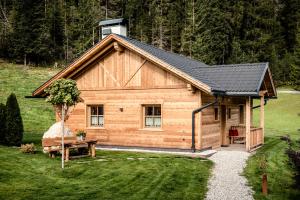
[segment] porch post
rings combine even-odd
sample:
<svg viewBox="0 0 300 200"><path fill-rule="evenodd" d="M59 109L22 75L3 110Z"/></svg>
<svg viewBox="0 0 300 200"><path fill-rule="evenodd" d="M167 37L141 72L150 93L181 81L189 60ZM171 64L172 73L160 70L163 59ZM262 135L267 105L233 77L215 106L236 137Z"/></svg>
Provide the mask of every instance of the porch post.
<svg viewBox="0 0 300 200"><path fill-rule="evenodd" d="M250 151L250 136L251 120L251 97L246 97L246 118L245 122L246 138L246 150L249 151Z"/></svg>
<svg viewBox="0 0 300 200"><path fill-rule="evenodd" d="M260 128L262 128L262 144L264 144L264 96L263 94L260 98Z"/></svg>

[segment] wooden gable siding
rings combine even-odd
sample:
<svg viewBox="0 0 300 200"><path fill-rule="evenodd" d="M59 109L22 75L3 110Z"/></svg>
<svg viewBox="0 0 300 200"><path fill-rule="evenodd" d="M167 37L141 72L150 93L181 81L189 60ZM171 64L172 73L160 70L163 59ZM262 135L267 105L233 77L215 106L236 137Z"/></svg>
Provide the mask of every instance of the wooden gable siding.
<svg viewBox="0 0 300 200"><path fill-rule="evenodd" d="M184 87L187 85L184 81L170 73L156 66L150 62L146 60L140 56L128 50L124 50L123 54L114 51L108 55L104 58L93 63L83 74L79 75L76 79L78 86L79 90L111 89L130 88L152 88L175 87Z"/></svg>
<svg viewBox="0 0 300 200"><path fill-rule="evenodd" d="M124 49L123 53L113 52L100 60L93 63L82 74L78 75L75 79L81 92L81 98L85 101L75 106L66 124L74 132L78 129L83 129L87 131L87 136L98 138L100 144L108 145L134 146L191 149L191 117L192 111L200 106L200 91L194 92L188 90L186 82L170 73L156 66L138 55ZM148 104L160 104L162 113L162 127L159 129L147 129L143 128L143 113L142 106ZM89 105L96 105L100 104L104 106L104 128L98 128L90 127L87 118L87 109ZM196 141L198 141L199 129L200 125L196 122ZM196 118L197 122L199 122L199 117Z"/></svg>

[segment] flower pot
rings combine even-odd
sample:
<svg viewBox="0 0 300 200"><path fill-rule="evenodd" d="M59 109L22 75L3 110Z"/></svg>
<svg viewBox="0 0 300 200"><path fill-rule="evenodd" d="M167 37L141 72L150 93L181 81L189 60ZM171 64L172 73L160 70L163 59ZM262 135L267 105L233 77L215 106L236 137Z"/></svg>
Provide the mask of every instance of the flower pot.
<svg viewBox="0 0 300 200"><path fill-rule="evenodd" d="M77 141L81 141L85 140L85 136L77 136Z"/></svg>

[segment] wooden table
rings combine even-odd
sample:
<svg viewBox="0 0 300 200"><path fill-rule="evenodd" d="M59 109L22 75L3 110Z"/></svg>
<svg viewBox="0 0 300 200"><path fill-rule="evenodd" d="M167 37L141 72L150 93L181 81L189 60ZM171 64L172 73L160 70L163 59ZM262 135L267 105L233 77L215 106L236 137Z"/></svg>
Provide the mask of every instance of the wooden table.
<svg viewBox="0 0 300 200"><path fill-rule="evenodd" d="M64 148L65 160L68 161L69 161L70 157L70 149L86 148L87 146L88 150L88 155L92 157L96 157L96 151L95 147L96 147L97 140L93 139L87 139L82 141L72 140L64 140ZM56 140L55 142L60 143L61 146L61 141Z"/></svg>

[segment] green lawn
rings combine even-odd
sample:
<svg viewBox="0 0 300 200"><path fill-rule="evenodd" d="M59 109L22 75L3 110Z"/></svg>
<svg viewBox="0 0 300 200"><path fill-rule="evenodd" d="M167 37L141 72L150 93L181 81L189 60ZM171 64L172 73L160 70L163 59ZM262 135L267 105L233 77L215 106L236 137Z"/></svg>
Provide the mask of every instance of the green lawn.
<svg viewBox="0 0 300 200"><path fill-rule="evenodd" d="M300 95L294 94L279 94L277 100L270 100L265 108L265 122L266 130L265 145L253 156L248 160L246 169L245 170L245 174L249 181L255 191L254 199L276 199L280 200L289 199L300 199L300 191L293 189L294 180L293 179L294 172L293 168L289 163L288 156L284 153L288 146L285 141L280 140L279 136L289 134L294 141L299 140L300 138L300 132L297 130L300 129ZM261 171L259 167L261 157L265 155L268 162L267 174L268 172L268 183L269 195L266 197L262 196L261 191ZM255 123L258 124L259 114L259 108L254 113Z"/></svg>
<svg viewBox="0 0 300 200"><path fill-rule="evenodd" d="M54 113L52 107L42 99L25 99L24 96L30 95L33 90L58 71L46 68L40 68L24 69L23 67L11 64L0 64L0 102L5 103L7 97L12 91L17 95L20 106L25 128L24 143L34 142L38 148L38 153L31 155L27 155L20 152L18 148L0 146L0 199L80 199L189 199L204 199L207 188L207 182L212 166L212 162L207 160L165 155L134 153L115 152L97 151L97 158L93 159L89 158L79 159L68 162L64 170L60 169L60 162L59 158L51 159L46 155L42 153L40 143L43 133L54 121Z"/></svg>

